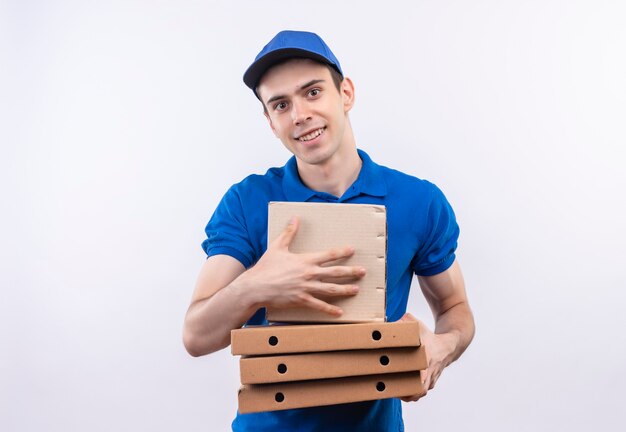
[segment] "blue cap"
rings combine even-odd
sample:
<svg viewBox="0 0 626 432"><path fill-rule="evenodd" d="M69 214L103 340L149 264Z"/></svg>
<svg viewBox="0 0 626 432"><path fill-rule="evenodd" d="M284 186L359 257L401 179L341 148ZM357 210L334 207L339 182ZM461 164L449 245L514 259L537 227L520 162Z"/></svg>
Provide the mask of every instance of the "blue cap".
<svg viewBox="0 0 626 432"><path fill-rule="evenodd" d="M286 30L278 33L261 51L256 57L254 62L245 72L243 77L244 83L256 93L256 88L261 78L266 71L275 64L283 60L291 58L307 58L331 65L343 78L343 74L338 60L323 40L315 33L299 31L292 31Z"/></svg>

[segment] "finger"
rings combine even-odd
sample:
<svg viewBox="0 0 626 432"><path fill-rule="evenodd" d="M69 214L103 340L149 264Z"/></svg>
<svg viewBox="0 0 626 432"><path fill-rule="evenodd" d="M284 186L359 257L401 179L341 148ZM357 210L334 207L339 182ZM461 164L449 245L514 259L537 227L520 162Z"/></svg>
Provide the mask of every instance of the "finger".
<svg viewBox="0 0 626 432"><path fill-rule="evenodd" d="M430 373L428 369L426 369L420 371L420 378L422 382L422 386L425 391L430 388L430 384L431 378Z"/></svg>
<svg viewBox="0 0 626 432"><path fill-rule="evenodd" d="M351 247L344 247L342 248L336 248L330 249L326 251L310 254L311 259L314 263L321 264L341 259L350 257L355 253L355 249Z"/></svg>
<svg viewBox="0 0 626 432"><path fill-rule="evenodd" d="M441 372L432 375L430 381L429 390L432 390L435 386L435 385L439 378L441 374Z"/></svg>
<svg viewBox="0 0 626 432"><path fill-rule="evenodd" d="M366 268L359 266L332 266L330 267L320 267L317 272L318 278L325 281L331 281L337 283L346 282L358 279L362 277L366 274Z"/></svg>
<svg viewBox="0 0 626 432"><path fill-rule="evenodd" d="M359 286L355 285L336 284L332 283L322 282L312 283L308 288L307 286L307 291L317 297L320 296L334 297L341 296L347 296L356 295L359 291Z"/></svg>
<svg viewBox="0 0 626 432"><path fill-rule="evenodd" d="M423 389L420 393L413 395L399 398L403 401L406 402L413 402L417 401L421 398L427 395L427 390Z"/></svg>
<svg viewBox="0 0 626 432"><path fill-rule="evenodd" d="M314 297L315 296L307 295L302 297L303 305L312 309L317 310L330 315L336 316L340 316L343 314L343 310L336 306L323 301Z"/></svg>
<svg viewBox="0 0 626 432"><path fill-rule="evenodd" d="M323 282L346 285L351 284L357 284L358 282L362 277L360 276L347 276L345 277L322 277L319 279L322 283Z"/></svg>
<svg viewBox="0 0 626 432"><path fill-rule="evenodd" d="M282 248L286 248L288 249L296 234L299 226L299 220L297 217L293 217L290 221L287 226L280 235L276 239L276 243Z"/></svg>
<svg viewBox="0 0 626 432"><path fill-rule="evenodd" d="M405 313L401 318L399 321L418 321L413 315L409 313Z"/></svg>

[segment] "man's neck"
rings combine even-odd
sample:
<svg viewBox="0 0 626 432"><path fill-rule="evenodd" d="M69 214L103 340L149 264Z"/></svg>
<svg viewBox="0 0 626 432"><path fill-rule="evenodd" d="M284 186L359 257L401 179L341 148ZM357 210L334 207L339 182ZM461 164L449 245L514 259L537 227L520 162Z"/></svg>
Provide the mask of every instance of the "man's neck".
<svg viewBox="0 0 626 432"><path fill-rule="evenodd" d="M302 182L310 188L316 191L328 193L337 197L341 197L345 192L357 179L362 166L362 162L354 145L352 145L339 152L323 164L315 165L310 165L302 163L298 160L298 171Z"/></svg>

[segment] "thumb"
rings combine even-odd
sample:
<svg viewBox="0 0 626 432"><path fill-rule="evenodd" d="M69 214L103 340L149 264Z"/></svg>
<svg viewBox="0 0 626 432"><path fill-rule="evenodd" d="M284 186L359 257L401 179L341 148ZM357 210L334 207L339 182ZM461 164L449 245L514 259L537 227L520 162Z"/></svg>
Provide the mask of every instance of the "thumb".
<svg viewBox="0 0 626 432"><path fill-rule="evenodd" d="M278 245L283 248L288 248L293 240L297 232L299 225L299 219L294 215L285 229L278 238L277 241Z"/></svg>
<svg viewBox="0 0 626 432"><path fill-rule="evenodd" d="M400 321L418 321L413 315L409 313L405 313L400 319Z"/></svg>

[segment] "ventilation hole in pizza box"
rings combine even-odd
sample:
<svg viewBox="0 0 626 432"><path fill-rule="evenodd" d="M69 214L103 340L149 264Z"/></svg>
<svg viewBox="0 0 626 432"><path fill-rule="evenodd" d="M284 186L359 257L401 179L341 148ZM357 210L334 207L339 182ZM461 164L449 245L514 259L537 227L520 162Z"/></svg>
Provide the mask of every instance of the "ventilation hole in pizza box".
<svg viewBox="0 0 626 432"><path fill-rule="evenodd" d="M384 355L380 357L380 361L381 365L385 366L389 364L389 357L385 355Z"/></svg>
<svg viewBox="0 0 626 432"><path fill-rule="evenodd" d="M283 393L279 392L275 394L275 401L279 403L283 402L285 398Z"/></svg>
<svg viewBox="0 0 626 432"><path fill-rule="evenodd" d="M286 365L281 363L281 364L278 365L277 370L280 374L282 374L286 373L287 369L287 367Z"/></svg>
<svg viewBox="0 0 626 432"><path fill-rule="evenodd" d="M376 389L380 392L384 391L386 387L384 383L385 382L378 382L376 385Z"/></svg>
<svg viewBox="0 0 626 432"><path fill-rule="evenodd" d="M379 340L383 337L382 336L380 332L381 331L376 330L372 332L372 338L375 340Z"/></svg>
<svg viewBox="0 0 626 432"><path fill-rule="evenodd" d="M268 341L271 346L276 346L278 343L278 338L275 336L271 336Z"/></svg>

